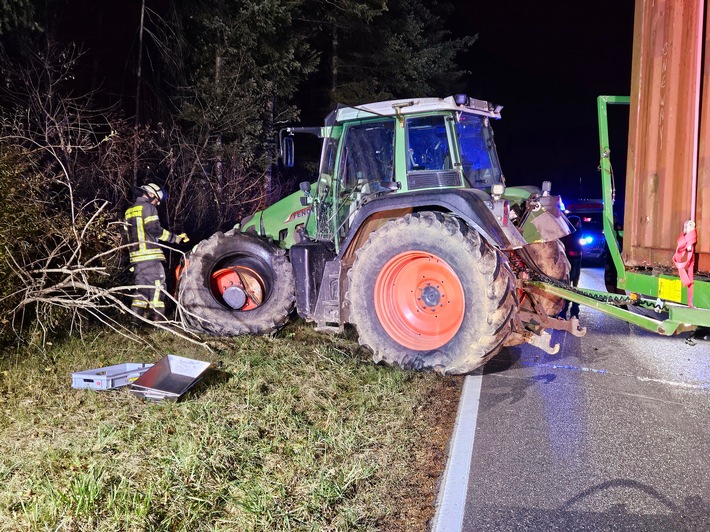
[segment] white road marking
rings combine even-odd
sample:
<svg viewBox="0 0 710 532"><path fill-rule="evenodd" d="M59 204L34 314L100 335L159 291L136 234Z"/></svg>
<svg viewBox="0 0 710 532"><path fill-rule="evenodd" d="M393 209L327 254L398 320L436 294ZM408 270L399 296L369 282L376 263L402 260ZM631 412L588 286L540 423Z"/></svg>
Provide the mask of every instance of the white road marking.
<svg viewBox="0 0 710 532"><path fill-rule="evenodd" d="M432 532L460 532L462 528L474 440L481 389L482 375L482 368L465 378L446 465L436 504L436 510L433 522Z"/></svg>
<svg viewBox="0 0 710 532"><path fill-rule="evenodd" d="M698 389L702 390L710 388L710 383L695 384L693 383L672 381L668 380L623 373L612 372L607 370L584 367L584 366L565 365L546 363L519 361L520 366L537 367L541 367L555 369L563 369L567 370L588 372L611 375L617 377L622 377L634 379L643 382L651 382L675 387L693 389Z"/></svg>

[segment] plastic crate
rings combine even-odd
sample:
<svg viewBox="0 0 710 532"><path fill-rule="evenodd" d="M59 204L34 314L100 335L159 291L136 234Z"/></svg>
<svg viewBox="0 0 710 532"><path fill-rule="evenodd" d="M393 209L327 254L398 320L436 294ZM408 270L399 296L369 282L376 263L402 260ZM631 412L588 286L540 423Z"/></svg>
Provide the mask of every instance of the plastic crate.
<svg viewBox="0 0 710 532"><path fill-rule="evenodd" d="M127 385L135 381L144 373L153 366L153 364L135 363L125 363L122 364L72 373L72 387L78 389L86 389L103 390L115 388Z"/></svg>

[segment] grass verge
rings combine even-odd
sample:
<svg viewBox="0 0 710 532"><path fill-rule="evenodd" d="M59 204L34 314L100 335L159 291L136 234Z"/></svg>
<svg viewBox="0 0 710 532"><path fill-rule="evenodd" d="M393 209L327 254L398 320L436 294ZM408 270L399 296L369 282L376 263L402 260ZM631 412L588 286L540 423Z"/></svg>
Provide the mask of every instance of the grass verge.
<svg viewBox="0 0 710 532"><path fill-rule="evenodd" d="M300 322L271 337L242 337L219 341L213 354L162 332L147 332L152 347L129 344L119 336L100 332L85 340L70 339L42 354L23 352L5 354L0 360L0 530L423 530L433 514L433 504L458 401L461 379L375 366L353 340L340 336L322 336ZM169 353L212 362L216 368L178 402L143 402L124 388L100 392L71 389L71 372L129 362L154 362Z"/></svg>

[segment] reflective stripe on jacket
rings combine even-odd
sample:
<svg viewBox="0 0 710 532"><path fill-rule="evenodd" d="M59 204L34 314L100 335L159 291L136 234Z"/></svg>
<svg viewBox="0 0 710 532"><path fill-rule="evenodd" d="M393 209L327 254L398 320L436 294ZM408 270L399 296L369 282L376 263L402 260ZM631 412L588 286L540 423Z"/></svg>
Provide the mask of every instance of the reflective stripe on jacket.
<svg viewBox="0 0 710 532"><path fill-rule="evenodd" d="M150 261L165 261L165 256L160 246L155 242L175 243L177 239L174 234L162 228L159 220L157 208L152 204L148 198L142 196L137 199L135 204L125 212L126 228L129 244L129 255L131 263Z"/></svg>

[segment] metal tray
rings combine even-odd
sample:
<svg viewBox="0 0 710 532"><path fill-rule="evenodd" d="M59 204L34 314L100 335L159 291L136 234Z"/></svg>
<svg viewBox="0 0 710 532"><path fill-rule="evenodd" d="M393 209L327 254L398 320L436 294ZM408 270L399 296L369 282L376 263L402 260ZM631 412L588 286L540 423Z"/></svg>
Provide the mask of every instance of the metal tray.
<svg viewBox="0 0 710 532"><path fill-rule="evenodd" d="M131 384L130 392L137 396L154 401L167 400L175 401L199 381L211 365L210 363L169 354L156 363Z"/></svg>

